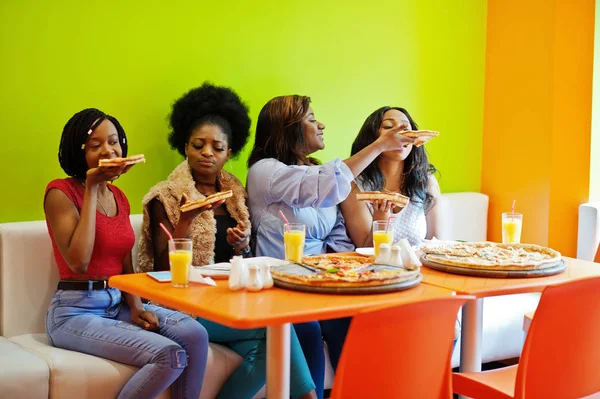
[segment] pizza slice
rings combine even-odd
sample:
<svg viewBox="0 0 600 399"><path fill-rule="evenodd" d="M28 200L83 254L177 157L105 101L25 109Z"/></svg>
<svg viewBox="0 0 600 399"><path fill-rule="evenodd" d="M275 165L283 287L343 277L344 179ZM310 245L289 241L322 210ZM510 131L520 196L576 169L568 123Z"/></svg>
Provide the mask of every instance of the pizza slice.
<svg viewBox="0 0 600 399"><path fill-rule="evenodd" d="M415 147L419 147L427 142L433 138L439 135L439 132L434 131L422 130L418 130L414 131L408 130L399 133L405 137L414 138L415 140L413 144Z"/></svg>
<svg viewBox="0 0 600 399"><path fill-rule="evenodd" d="M99 166L103 166L107 167L116 166L131 165L147 161L145 160L144 154L137 154L139 155L134 155L124 158L119 157L107 159L103 159L99 160Z"/></svg>
<svg viewBox="0 0 600 399"><path fill-rule="evenodd" d="M385 190L383 192L379 191L370 191L360 192L356 194L356 198L360 201L373 202L379 200L386 200L391 202L395 205L393 209L393 213L398 213L401 209L409 204L410 198L398 193Z"/></svg>
<svg viewBox="0 0 600 399"><path fill-rule="evenodd" d="M227 191L219 192L206 197L206 198L194 201L188 201L179 208L182 212L186 212L206 206L222 200L224 200L233 196L232 189Z"/></svg>

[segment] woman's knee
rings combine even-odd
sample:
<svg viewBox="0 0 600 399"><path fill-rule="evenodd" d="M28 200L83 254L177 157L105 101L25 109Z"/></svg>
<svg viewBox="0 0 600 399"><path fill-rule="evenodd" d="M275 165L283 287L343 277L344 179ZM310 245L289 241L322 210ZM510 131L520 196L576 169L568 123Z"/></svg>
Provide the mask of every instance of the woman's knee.
<svg viewBox="0 0 600 399"><path fill-rule="evenodd" d="M199 344L203 346L207 346L209 340L208 333L204 326L193 319L189 318L190 319L184 321L179 325L177 329L177 333L186 346L192 344Z"/></svg>
<svg viewBox="0 0 600 399"><path fill-rule="evenodd" d="M180 372L187 367L187 354L186 350L179 345L175 343L166 345L160 349L153 363L156 363L160 368L168 369L181 370Z"/></svg>
<svg viewBox="0 0 600 399"><path fill-rule="evenodd" d="M175 313L163 319L162 321L169 330L185 340L193 340L208 341L208 333L205 327L194 319L186 315Z"/></svg>
<svg viewBox="0 0 600 399"><path fill-rule="evenodd" d="M195 320L187 316L184 318L179 320L170 326L169 331L166 336L174 341L186 350L188 355L192 357L199 355L205 356L208 348L208 334L205 328ZM169 320L165 320L165 323L169 323Z"/></svg>

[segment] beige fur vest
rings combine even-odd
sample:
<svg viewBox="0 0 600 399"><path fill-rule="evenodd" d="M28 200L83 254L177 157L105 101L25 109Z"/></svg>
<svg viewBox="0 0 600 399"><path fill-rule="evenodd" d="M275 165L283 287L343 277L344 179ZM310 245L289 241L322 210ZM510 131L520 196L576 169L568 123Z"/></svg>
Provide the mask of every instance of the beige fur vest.
<svg viewBox="0 0 600 399"><path fill-rule="evenodd" d="M206 197L198 192L187 161L184 161L174 169L166 181L161 182L152 188L143 199L143 219L142 230L139 242L139 251L138 264L134 266L136 272L146 272L154 270L154 256L150 229L148 205L156 197L163 205L171 225L175 226L179 221L180 213L179 205L184 192L190 200L198 200ZM195 220L191 230L190 237L193 241L193 265L200 266L214 263L214 257L216 222L212 209L201 213ZM221 191L233 190L233 197L226 200L225 205L232 218L250 228L249 212L246 203L247 193L239 180L233 175L222 170L217 177Z"/></svg>

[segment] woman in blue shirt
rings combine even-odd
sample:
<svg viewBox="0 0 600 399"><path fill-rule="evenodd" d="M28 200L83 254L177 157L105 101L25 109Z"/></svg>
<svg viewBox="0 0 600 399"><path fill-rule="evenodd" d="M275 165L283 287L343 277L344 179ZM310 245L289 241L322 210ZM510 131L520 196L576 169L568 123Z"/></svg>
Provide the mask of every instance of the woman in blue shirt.
<svg viewBox="0 0 600 399"><path fill-rule="evenodd" d="M257 123L255 141L248 163L249 167L247 186L256 255L284 258L283 225L279 212L283 212L291 223L302 223L306 225L305 255L314 255L330 252L352 251L354 246L346 233L344 221L338 206L350 194L352 181L383 152L397 150L412 143L413 139L406 138L398 133L401 129L394 129L386 132L370 145L346 160L336 159L323 164L309 155L324 148L323 133L325 126L316 119L310 104L310 97L294 95L277 97L269 101L260 112ZM298 324L294 326L310 367L319 398L323 398L324 361L322 336L327 343L333 369L337 366L350 318Z"/></svg>

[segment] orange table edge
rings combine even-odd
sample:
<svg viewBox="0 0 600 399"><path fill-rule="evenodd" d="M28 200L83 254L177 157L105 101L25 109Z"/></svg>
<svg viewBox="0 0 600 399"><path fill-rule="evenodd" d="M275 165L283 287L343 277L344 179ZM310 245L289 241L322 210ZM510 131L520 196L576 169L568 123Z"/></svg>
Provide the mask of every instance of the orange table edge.
<svg viewBox="0 0 600 399"><path fill-rule="evenodd" d="M420 269L423 277L423 283L453 290L458 294L472 295L478 298L494 296L538 292L543 291L546 286L557 283L588 277L600 275L600 264L567 257L562 257L567 263L567 269L563 272L552 276L544 277L520 278L495 278L477 277L446 273L431 269L425 266Z"/></svg>
<svg viewBox="0 0 600 399"><path fill-rule="evenodd" d="M372 308L388 307L440 297L455 295L453 290L422 283L416 287L403 291L384 294L348 295L313 294L274 288L258 292L234 291L229 290L227 280L219 280L216 287L191 282L189 288L176 288L167 283L159 283L141 273L132 275L117 275L109 279L110 286L172 308L193 314L230 327L243 329L264 327L274 325L347 317Z"/></svg>

